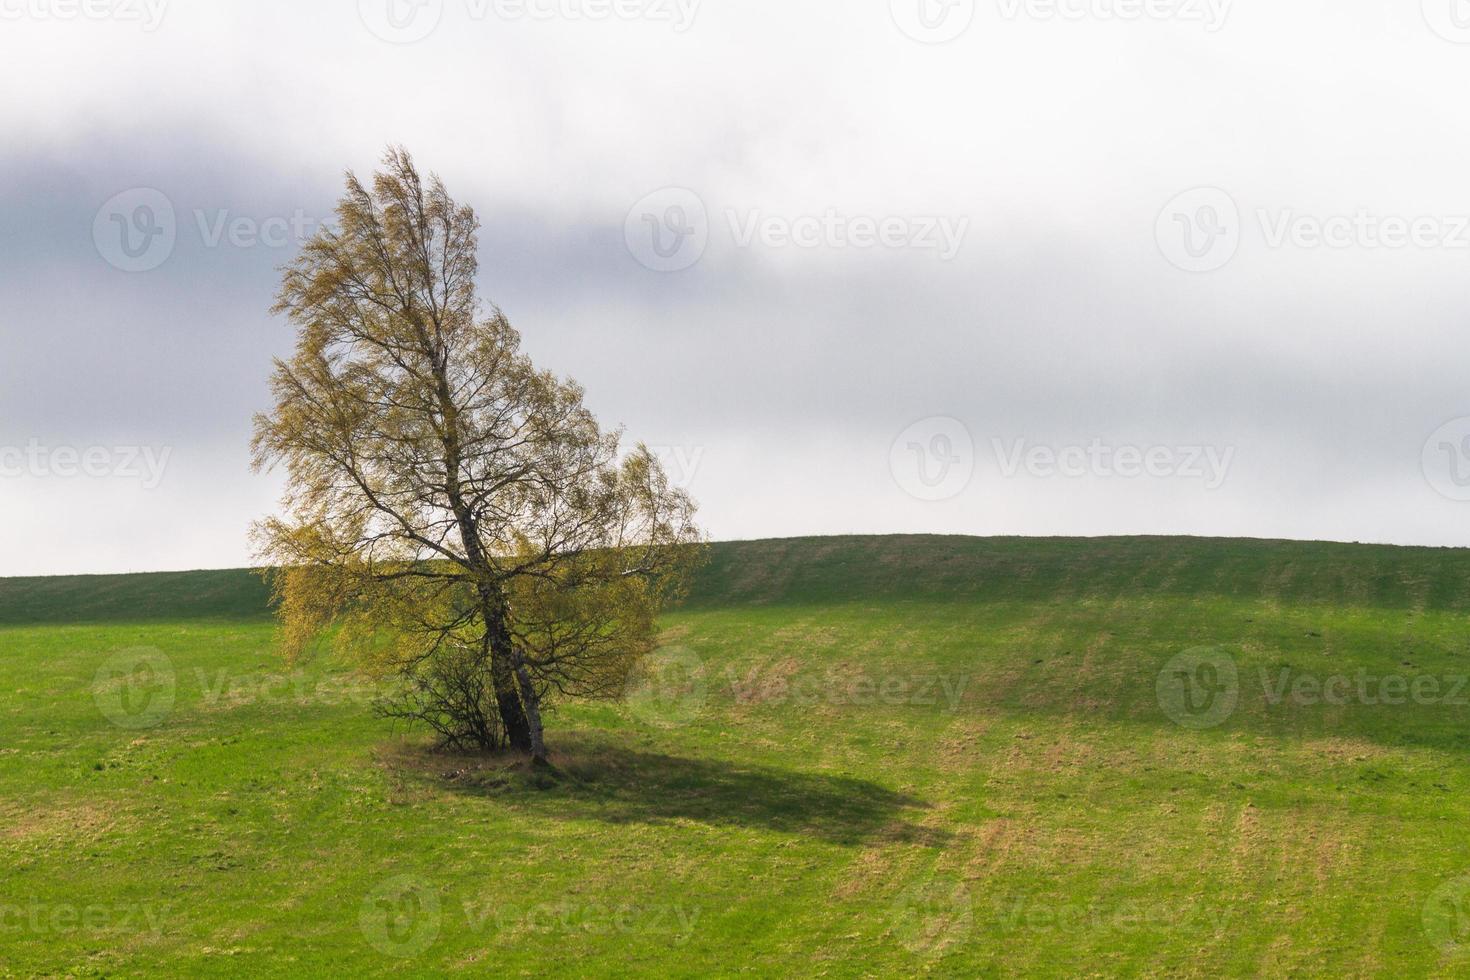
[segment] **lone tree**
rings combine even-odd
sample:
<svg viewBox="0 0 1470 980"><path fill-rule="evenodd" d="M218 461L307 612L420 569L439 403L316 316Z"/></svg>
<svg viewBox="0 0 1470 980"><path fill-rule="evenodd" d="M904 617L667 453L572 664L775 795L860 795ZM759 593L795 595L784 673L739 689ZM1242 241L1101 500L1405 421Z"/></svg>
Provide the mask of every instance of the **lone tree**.
<svg viewBox="0 0 1470 980"><path fill-rule="evenodd" d="M659 462L643 445L621 454L618 432L602 432L575 383L535 369L503 313L479 304L475 286L478 220L471 208L455 203L437 177L422 178L404 149L391 149L368 189L348 172L335 228L318 232L286 270L274 312L286 314L300 331L294 356L274 364L274 411L255 418L254 464L257 471L283 464L288 478L282 516L256 524L257 553L269 568L288 655L297 656L324 633L365 668L399 682L381 708L390 715L427 723L448 746L521 749L544 764L543 715L549 701L565 696L616 697L636 662L654 647L657 610L681 593L704 548L689 496L670 484Z"/></svg>

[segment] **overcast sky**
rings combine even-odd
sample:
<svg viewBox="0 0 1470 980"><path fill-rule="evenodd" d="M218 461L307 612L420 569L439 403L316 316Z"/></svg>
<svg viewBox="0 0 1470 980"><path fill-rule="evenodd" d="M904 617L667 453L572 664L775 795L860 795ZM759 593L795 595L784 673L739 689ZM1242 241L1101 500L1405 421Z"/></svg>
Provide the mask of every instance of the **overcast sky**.
<svg viewBox="0 0 1470 980"><path fill-rule="evenodd" d="M289 325L267 313L281 266L331 209L346 168L369 174L387 142L402 142L483 218L481 293L506 311L541 366L578 378L601 419L652 445L701 503L703 522L715 539L837 532L1240 535L1470 546L1470 11L1449 0L1270 2L1260 0L169 0L0 0L0 343L0 575L243 566L249 524L274 508L279 479L248 471L250 415L266 407L270 358L291 348Z"/></svg>

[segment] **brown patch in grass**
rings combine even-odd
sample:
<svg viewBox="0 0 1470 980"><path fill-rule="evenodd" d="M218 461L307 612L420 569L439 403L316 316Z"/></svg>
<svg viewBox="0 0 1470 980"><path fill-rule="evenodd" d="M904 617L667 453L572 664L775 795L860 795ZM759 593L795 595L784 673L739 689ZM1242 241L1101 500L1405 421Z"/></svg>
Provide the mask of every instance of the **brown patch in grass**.
<svg viewBox="0 0 1470 980"><path fill-rule="evenodd" d="M1069 735L1065 735L1056 740L1046 752L1045 761L1046 767L1055 772L1079 769L1090 760L1094 748L1090 744L1076 740Z"/></svg>
<svg viewBox="0 0 1470 980"><path fill-rule="evenodd" d="M1391 756L1393 751L1366 740L1334 736L1326 738L1309 740L1303 743L1302 748L1306 754L1321 761L1332 764L1344 764L1357 762L1376 761Z"/></svg>
<svg viewBox="0 0 1470 980"><path fill-rule="evenodd" d="M112 831L119 823L120 813L115 805L84 803L61 806L45 805L25 807L14 803L0 804L0 839L19 842L43 838L75 840L95 840Z"/></svg>
<svg viewBox="0 0 1470 980"><path fill-rule="evenodd" d="M1005 864L1012 852L1023 840L1027 833L1024 829L1018 831L1017 824L1009 818L995 818L981 826L975 837L973 850L966 858L963 877L967 880L975 880L987 877L989 873Z"/></svg>
<svg viewBox="0 0 1470 980"><path fill-rule="evenodd" d="M913 864L920 856L924 848L938 846L942 826L949 821L945 814L952 806L946 802L937 804L916 824L897 820L891 821L875 833L872 843L864 847L839 879L832 892L834 898L850 899L862 894L879 891L885 886L907 874L898 870L900 866ZM954 841L946 841L945 848L953 846Z"/></svg>
<svg viewBox="0 0 1470 980"><path fill-rule="evenodd" d="M1231 848L1232 864L1237 873L1243 872L1248 862L1262 855L1268 836L1263 828L1260 811L1252 803L1246 803L1240 810L1236 818L1231 832L1232 844Z"/></svg>
<svg viewBox="0 0 1470 980"><path fill-rule="evenodd" d="M979 746L981 739L989 732L991 725L988 720L965 718L952 722L937 746L937 755L942 769L949 772L973 769L979 763L983 761Z"/></svg>
<svg viewBox="0 0 1470 980"><path fill-rule="evenodd" d="M750 705L790 699L791 693L791 681L801 670L803 662L794 657L786 657L778 660L768 659L731 667L719 677L719 686L726 686L736 705Z"/></svg>
<svg viewBox="0 0 1470 980"><path fill-rule="evenodd" d="M863 849L839 880L833 890L833 898L850 899L868 891L874 883L892 879L895 859L902 851L890 846L872 846Z"/></svg>
<svg viewBox="0 0 1470 980"><path fill-rule="evenodd" d="M1326 830L1320 826L1310 835L1315 843L1315 860L1311 863L1318 892L1325 892L1338 872L1345 868L1351 868L1357 864L1356 855L1359 849L1354 843L1350 843L1340 832Z"/></svg>
<svg viewBox="0 0 1470 980"><path fill-rule="evenodd" d="M1101 705L1093 687L1097 674L1096 664L1100 654L1110 637L1109 633L1101 633L1094 637L1084 650L1074 676L1074 686L1075 694L1072 704L1073 709L1084 712L1097 709Z"/></svg>
<svg viewBox="0 0 1470 980"><path fill-rule="evenodd" d="M1277 936L1262 954L1258 976L1266 977L1280 977L1297 975L1288 956L1292 946L1292 939L1288 934L1282 934Z"/></svg>
<svg viewBox="0 0 1470 980"><path fill-rule="evenodd" d="M784 647L796 646L805 651L813 649L826 649L837 645L841 638L842 631L832 626L820 626L800 622L778 628L771 633L771 639L777 644Z"/></svg>
<svg viewBox="0 0 1470 980"><path fill-rule="evenodd" d="M1025 730L1015 733L1002 768L1013 771L1043 773L1060 773L1080 771L1084 767L1096 768L1100 766L1115 767L1122 764L1117 758L1096 758L1096 745L1076 738L1072 727L1066 721L1039 731ZM1132 764L1134 758L1129 754L1125 764Z"/></svg>

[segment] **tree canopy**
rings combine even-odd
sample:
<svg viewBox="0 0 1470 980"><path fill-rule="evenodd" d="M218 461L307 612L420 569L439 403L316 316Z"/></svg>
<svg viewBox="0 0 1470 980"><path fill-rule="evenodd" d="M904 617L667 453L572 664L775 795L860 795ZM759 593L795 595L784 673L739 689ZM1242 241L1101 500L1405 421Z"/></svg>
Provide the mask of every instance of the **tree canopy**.
<svg viewBox="0 0 1470 980"><path fill-rule="evenodd" d="M520 348L520 337L500 309L482 304L476 291L478 221L472 209L453 201L438 177L422 178L406 150L390 149L368 188L349 172L333 226L318 231L286 269L275 309L299 329L294 354L274 364L274 410L255 419L254 462L257 469L285 468L284 514L256 524L257 553L270 570L287 653L297 656L324 632L365 667L401 681L385 711L429 724L449 745L520 748L545 762L542 708L559 697L616 697L632 667L654 646L656 613L680 595L704 548L689 495L671 484L658 459L642 443L624 453L618 431L602 431L574 382L536 368Z"/></svg>

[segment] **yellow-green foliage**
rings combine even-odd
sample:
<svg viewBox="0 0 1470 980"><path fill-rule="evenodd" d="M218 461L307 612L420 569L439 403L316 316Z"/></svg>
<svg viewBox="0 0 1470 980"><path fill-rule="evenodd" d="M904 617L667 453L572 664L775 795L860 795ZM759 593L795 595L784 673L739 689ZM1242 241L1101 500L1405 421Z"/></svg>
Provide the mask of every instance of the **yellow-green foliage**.
<svg viewBox="0 0 1470 980"><path fill-rule="evenodd" d="M475 291L477 220L472 210L453 202L437 178L423 180L405 151L392 150L369 190L349 174L334 228L318 232L286 272L276 307L300 330L296 350L273 373L274 410L256 419L256 467L283 466L288 477L282 515L256 527L259 556L272 567L285 651L295 658L331 626L338 646L369 671L413 676L436 658L476 648L503 710L507 692L523 701L532 718L543 695L612 693L652 642L654 618L662 605L679 594L703 544L689 496L670 484L658 461L643 445L624 453L618 432L603 432L575 383L534 367L504 314L481 306Z"/></svg>

